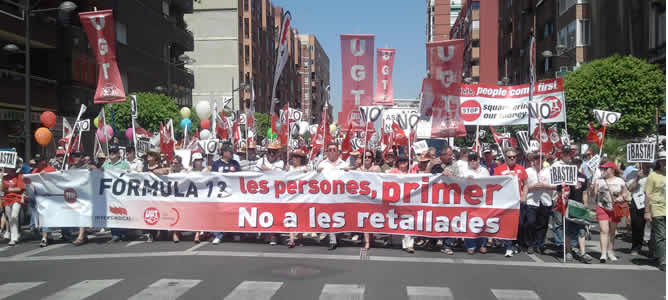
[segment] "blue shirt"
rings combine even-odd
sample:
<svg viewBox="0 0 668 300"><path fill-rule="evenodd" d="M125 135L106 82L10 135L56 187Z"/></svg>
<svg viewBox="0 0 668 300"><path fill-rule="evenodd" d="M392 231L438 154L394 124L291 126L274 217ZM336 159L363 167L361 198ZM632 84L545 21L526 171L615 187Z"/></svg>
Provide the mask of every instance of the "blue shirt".
<svg viewBox="0 0 668 300"><path fill-rule="evenodd" d="M231 172L237 172L241 170L240 164L235 160L231 160L228 162L226 162L221 159L218 160L213 162L212 167L212 171L215 172L220 172L224 173Z"/></svg>

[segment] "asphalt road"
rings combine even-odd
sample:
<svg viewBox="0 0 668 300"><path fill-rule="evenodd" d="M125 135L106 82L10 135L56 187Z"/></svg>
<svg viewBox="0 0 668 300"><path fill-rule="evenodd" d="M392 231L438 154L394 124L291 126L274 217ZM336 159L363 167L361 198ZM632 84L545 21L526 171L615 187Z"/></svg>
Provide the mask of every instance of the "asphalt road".
<svg viewBox="0 0 668 300"><path fill-rule="evenodd" d="M327 247L310 244L292 249L282 246L271 246L251 240L225 242L219 245L183 241L177 244L168 241L148 243L142 241L107 244L109 235L92 236L89 243L79 247L63 243L39 249L37 241L29 241L13 247L0 246L0 299L85 299L221 299L664 299L666 291L666 274L647 264L646 260L629 256L624 250L626 243L618 242L620 261L608 264L571 262L563 263L553 255L519 253L511 258L504 258L499 248L498 253L469 255L464 252L449 256L436 252L425 251L409 254L396 249L371 248L366 256L360 255L360 246L348 242L334 251L327 251ZM598 257L596 242L592 241L589 248L593 256Z"/></svg>

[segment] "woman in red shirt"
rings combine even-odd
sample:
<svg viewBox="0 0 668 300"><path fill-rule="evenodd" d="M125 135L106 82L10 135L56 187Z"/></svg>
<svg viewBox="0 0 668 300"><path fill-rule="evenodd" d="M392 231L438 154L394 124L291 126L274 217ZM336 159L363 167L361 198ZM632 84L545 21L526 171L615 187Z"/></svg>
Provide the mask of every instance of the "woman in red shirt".
<svg viewBox="0 0 668 300"><path fill-rule="evenodd" d="M6 216L7 216L10 230L10 239L9 246L14 246L19 240L19 236L18 219L21 207L23 203L23 194L25 191L25 187L22 176L23 175L17 174L17 169L9 169L7 174L3 177L2 182L3 183L2 187L4 194L2 201L2 205L4 208ZM21 166L17 166L18 169Z"/></svg>

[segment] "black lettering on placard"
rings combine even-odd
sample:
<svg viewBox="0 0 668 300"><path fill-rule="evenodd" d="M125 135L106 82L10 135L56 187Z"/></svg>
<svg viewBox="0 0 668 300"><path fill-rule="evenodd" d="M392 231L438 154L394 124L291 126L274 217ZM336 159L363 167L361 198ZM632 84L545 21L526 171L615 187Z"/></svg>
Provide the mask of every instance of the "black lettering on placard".
<svg viewBox="0 0 668 300"><path fill-rule="evenodd" d="M561 185L561 184L568 185L576 185L577 181L577 166L565 165L561 165L557 166L550 167L550 184Z"/></svg>
<svg viewBox="0 0 668 300"><path fill-rule="evenodd" d="M14 168L16 164L17 153L12 151L0 151L0 167L7 168Z"/></svg>
<svg viewBox="0 0 668 300"><path fill-rule="evenodd" d="M551 108L549 104L545 103L530 103L530 105L528 105L530 116L533 118L539 118L546 119L550 116L551 110Z"/></svg>
<svg viewBox="0 0 668 300"><path fill-rule="evenodd" d="M627 162L635 163L638 162L650 162L650 163L654 161L655 149L655 143L632 143L627 145Z"/></svg>

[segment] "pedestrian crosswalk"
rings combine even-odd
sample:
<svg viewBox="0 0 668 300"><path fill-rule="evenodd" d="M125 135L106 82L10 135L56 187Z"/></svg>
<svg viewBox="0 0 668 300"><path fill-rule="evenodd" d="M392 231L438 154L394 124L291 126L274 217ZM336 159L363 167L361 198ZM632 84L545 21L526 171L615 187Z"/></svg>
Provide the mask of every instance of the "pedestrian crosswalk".
<svg viewBox="0 0 668 300"><path fill-rule="evenodd" d="M12 297L24 299L84 299L95 296L106 289L113 288L115 292L123 290L124 279L104 279L100 280L85 280L62 288L46 296L39 291L42 287L55 284L47 281L13 282L0 284L0 300ZM113 299L127 298L133 300L137 299L154 300L189 298L186 293L201 284L204 280L190 279L166 279L162 278L152 283L140 290L133 291L129 289L127 295L120 297L117 293ZM230 290L220 289L212 290L212 298L228 300L252 299L259 300L268 300L281 293L281 289L293 283L288 283L277 281L244 281L239 283ZM278 298L304 299L335 300L363 300L370 293L364 284L337 284L324 283L318 295L308 295L301 293L297 295L282 295ZM466 299L470 298L465 289L452 289L448 287L430 286L416 286L404 286L405 295L398 293L394 299L424 300L443 300ZM490 289L487 299L508 300L539 300L543 298L536 291L517 289ZM578 299L585 300L627 300L625 296L618 294L587 292L577 292ZM368 297L373 300L378 297Z"/></svg>

